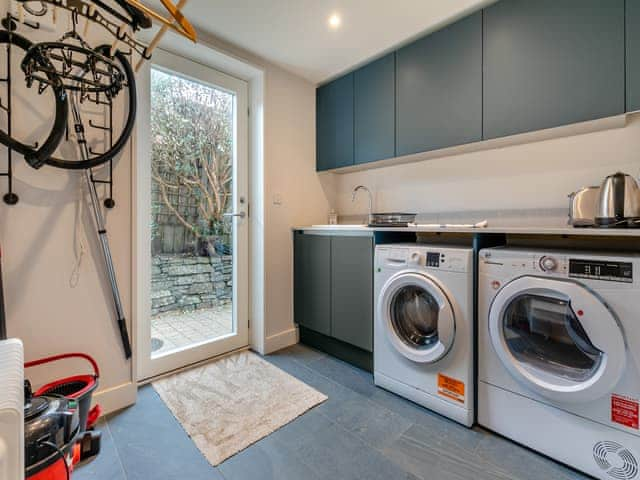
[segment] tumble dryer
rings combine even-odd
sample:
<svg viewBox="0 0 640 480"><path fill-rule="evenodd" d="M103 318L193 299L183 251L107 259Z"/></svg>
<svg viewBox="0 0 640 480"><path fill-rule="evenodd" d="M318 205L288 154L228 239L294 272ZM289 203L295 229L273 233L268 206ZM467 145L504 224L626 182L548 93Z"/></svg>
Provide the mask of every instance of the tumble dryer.
<svg viewBox="0 0 640 480"><path fill-rule="evenodd" d="M473 253L471 248L403 244L399 245L384 245L376 247L375 260L374 289L377 302L374 331L374 378L375 384L468 426L474 423L473 272Z"/></svg>
<svg viewBox="0 0 640 480"><path fill-rule="evenodd" d="M640 444L639 416L640 390L640 255L568 251L551 251L497 248L481 250L479 266L479 345L478 422L488 428L570 466L603 480L639 480Z"/></svg>

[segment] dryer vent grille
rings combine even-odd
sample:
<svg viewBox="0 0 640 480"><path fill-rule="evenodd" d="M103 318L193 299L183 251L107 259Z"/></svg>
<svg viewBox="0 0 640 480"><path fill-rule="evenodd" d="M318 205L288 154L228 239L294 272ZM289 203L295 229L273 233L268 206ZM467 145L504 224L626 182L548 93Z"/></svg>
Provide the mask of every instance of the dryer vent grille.
<svg viewBox="0 0 640 480"><path fill-rule="evenodd" d="M610 441L600 441L594 445L593 452L594 459L600 468L604 471L612 478L618 480L632 480L637 477L639 469L637 460L631 452L620 444Z"/></svg>

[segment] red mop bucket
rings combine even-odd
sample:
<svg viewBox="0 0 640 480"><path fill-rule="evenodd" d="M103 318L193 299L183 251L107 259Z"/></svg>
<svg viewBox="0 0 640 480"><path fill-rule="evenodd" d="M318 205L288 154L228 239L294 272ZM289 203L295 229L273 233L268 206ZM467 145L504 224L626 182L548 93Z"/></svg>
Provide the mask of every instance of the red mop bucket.
<svg viewBox="0 0 640 480"><path fill-rule="evenodd" d="M28 368L69 358L80 358L84 359L90 363L93 369L93 374L76 375L51 382L45 385L35 392L33 396L53 396L57 395L72 399L78 403L78 407L80 420L80 431L85 431L91 429L97 421L101 413L101 408L98 404L91 409L92 395L98 386L99 372L99 368L96 361L89 355L81 353L69 353L49 357L25 363L25 368Z"/></svg>

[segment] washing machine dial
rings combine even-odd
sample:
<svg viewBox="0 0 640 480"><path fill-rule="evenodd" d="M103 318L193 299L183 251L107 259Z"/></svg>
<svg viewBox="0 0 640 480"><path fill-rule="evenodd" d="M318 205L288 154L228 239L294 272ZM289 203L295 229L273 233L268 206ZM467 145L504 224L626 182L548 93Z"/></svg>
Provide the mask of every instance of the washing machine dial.
<svg viewBox="0 0 640 480"><path fill-rule="evenodd" d="M558 268L558 261L554 258L549 256L545 256L540 259L540 260L539 264L541 269L545 272L552 272L557 270Z"/></svg>
<svg viewBox="0 0 640 480"><path fill-rule="evenodd" d="M420 265L421 263L422 255L418 252L412 252L410 256L410 263L416 265Z"/></svg>

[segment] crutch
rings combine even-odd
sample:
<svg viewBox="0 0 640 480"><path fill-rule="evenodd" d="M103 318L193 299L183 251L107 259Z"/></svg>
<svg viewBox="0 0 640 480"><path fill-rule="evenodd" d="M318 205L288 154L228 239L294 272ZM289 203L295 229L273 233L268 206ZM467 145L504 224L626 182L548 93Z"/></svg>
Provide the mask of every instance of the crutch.
<svg viewBox="0 0 640 480"><path fill-rule="evenodd" d="M102 249L105 264L112 292L117 319L117 322L121 337L126 359L131 357L131 346L117 281L103 216L95 184L92 179L91 169L85 169L84 173L91 200L94 216L95 224ZM70 103L74 124L74 129L83 160L89 160L89 153L84 128L77 103L76 94L72 93L70 96Z"/></svg>

